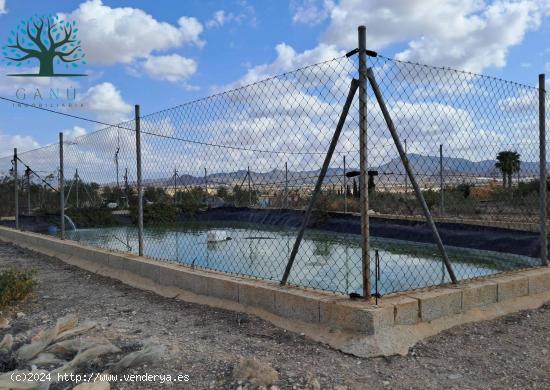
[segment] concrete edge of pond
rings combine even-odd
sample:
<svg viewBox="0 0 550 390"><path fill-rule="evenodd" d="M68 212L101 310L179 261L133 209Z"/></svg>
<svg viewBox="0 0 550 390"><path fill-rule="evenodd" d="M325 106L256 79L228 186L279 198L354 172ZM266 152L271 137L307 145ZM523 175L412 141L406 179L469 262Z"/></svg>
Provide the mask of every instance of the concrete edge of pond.
<svg viewBox="0 0 550 390"><path fill-rule="evenodd" d="M118 280L126 284L167 297L255 315L287 330L302 333L308 337L350 354L363 357L404 354L418 341L460 324L491 319L514 312L539 307L550 300L550 267L541 267L499 274L465 282L390 295L381 298L378 305L325 292L308 290L294 287L281 287L277 283L229 275L214 271L199 270L180 264L155 260L130 254L108 251L49 236L0 227L0 239L43 254L54 257L85 270Z"/></svg>

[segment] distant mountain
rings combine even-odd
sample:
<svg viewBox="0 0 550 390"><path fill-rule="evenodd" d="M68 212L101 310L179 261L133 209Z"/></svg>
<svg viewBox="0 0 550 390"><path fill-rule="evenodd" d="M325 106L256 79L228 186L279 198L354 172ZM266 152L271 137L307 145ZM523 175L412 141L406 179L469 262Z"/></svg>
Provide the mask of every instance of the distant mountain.
<svg viewBox="0 0 550 390"><path fill-rule="evenodd" d="M495 167L495 160L472 161L465 158L443 157L443 169L446 175L476 177L500 177L500 173ZM439 156L426 156L410 153L408 157L413 170L423 181L431 181L430 177L439 175ZM207 174L206 179L209 186L223 185L230 186L241 184L246 185L248 181L246 169L230 172L222 172ZM390 161L377 167L370 167L371 171L376 169L386 182L402 181L405 173L403 165L398 156ZM260 172L250 171L251 181L255 186L265 184L276 184L285 185L285 170L277 169L266 172ZM288 171L287 175L290 186L295 185L314 185L320 170L309 170L307 171ZM178 175L177 182L178 186L203 186L205 182L205 176ZM325 184L341 184L344 172L342 168L328 168ZM520 174L524 177L538 175L539 169L538 163L522 161ZM173 178L144 181L144 184L151 183L162 184L168 186L173 185ZM347 171L358 170L358 167L349 167Z"/></svg>
<svg viewBox="0 0 550 390"><path fill-rule="evenodd" d="M459 174L485 176L497 176L501 173L495 168L495 160L485 160L477 162L461 158L443 157L443 168L444 172ZM408 157L412 168L415 173L428 175L439 174L440 164L439 157L435 156L426 156L410 153ZM404 174L405 172L403 165L400 158L395 158L389 162L378 167L378 171L382 173L391 173ZM528 162L522 161L520 174L527 175L537 174L539 170L539 162Z"/></svg>

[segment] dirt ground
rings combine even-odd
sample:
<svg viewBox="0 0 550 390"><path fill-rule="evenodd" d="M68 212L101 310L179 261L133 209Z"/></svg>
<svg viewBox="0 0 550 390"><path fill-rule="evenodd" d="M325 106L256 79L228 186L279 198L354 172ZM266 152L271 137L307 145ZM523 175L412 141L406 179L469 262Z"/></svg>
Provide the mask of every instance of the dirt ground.
<svg viewBox="0 0 550 390"><path fill-rule="evenodd" d="M150 338L166 348L161 360L155 364L130 370L136 374L188 374L190 382L165 384L146 382L135 383L121 382L111 383L112 389L148 389L171 388L204 389L244 389L253 387L233 380L233 370L241 358L254 358L275 368L280 376L276 388L288 389L550 389L550 303L537 310L526 311L490 321L457 327L420 343L410 350L408 356L364 359L347 355L293 333L282 330L256 317L160 297L125 285L119 282L84 271L52 258L34 253L0 242L0 269L15 266L37 269L38 285L32 297L0 314L11 319L11 329L0 330L0 339L8 332L21 332L53 325L58 318L73 312L82 320L98 321L99 325L94 331L106 337L116 345L130 347ZM54 386L58 389L73 388L70 383Z"/></svg>

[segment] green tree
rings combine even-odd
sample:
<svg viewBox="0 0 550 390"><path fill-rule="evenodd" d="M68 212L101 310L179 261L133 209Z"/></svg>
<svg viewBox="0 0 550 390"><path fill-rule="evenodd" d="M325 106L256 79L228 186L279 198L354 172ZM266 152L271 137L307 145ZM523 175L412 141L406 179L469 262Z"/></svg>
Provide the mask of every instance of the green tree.
<svg viewBox="0 0 550 390"><path fill-rule="evenodd" d="M500 151L497 155L496 159L495 168L500 170L503 178L503 187L511 188L512 184L512 175L520 170L521 163L520 158L520 154L514 151Z"/></svg>

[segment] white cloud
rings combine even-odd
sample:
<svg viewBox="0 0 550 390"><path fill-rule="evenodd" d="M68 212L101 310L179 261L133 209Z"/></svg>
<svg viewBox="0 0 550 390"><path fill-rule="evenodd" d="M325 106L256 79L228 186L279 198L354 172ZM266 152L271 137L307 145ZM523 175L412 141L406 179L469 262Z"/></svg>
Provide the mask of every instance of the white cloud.
<svg viewBox="0 0 550 390"><path fill-rule="evenodd" d="M143 64L143 68L148 75L153 78L173 82L181 81L187 79L195 73L197 69L197 64L194 60L175 54L162 56L149 56Z"/></svg>
<svg viewBox="0 0 550 390"><path fill-rule="evenodd" d="M206 22L206 27L209 28L215 28L222 27L224 24L233 19L233 15L232 13L226 14L224 10L219 10L215 12L214 13L211 19Z"/></svg>
<svg viewBox="0 0 550 390"><path fill-rule="evenodd" d="M327 59L327 52L342 53L357 47L357 25L367 25L367 46L371 49L380 50L394 44L405 44L406 48L396 55L397 59L413 61L440 66L448 66L479 73L488 67L505 67L508 49L521 43L526 33L539 28L543 17L550 15L550 0L495 1L489 4L481 0L426 0L420 1L398 0L389 2L382 0L342 0L337 3L326 0L303 0L290 5L294 11L293 20L298 23L315 23L328 15L330 21L326 30L322 33L317 47L298 54L292 47L283 43L276 46L277 57L273 63L255 66L247 72L246 79L257 73L268 74L290 70L288 59L292 57L300 58L307 57L311 64Z"/></svg>
<svg viewBox="0 0 550 390"><path fill-rule="evenodd" d="M357 46L357 32L349 26L367 25L367 45L372 49L379 50L396 43L405 43L409 47L397 55L398 59L411 60L431 64L456 67L462 69L477 72L491 66L501 67L505 65L509 48L520 43L527 31L539 28L542 17L550 11L549 1L522 0L518 1L496 1L488 4L480 0L452 0L394 1L390 3L383 1L343 0L332 9L330 25L321 37L321 42L344 48L351 49Z"/></svg>
<svg viewBox="0 0 550 390"><path fill-rule="evenodd" d="M109 65L117 63L131 63L136 59L148 57L153 51L160 51L179 47L185 44L204 45L204 41L199 38L203 28L202 24L195 18L183 16L179 18L177 26L164 22L160 22L142 10L137 8L126 7L112 8L103 4L101 0L88 0L80 5L78 9L62 17L77 21L81 41L89 62L102 65Z"/></svg>
<svg viewBox="0 0 550 390"><path fill-rule="evenodd" d="M72 141L77 138L83 136L87 134L87 130L79 126L73 126L71 129L67 129L62 131L64 134L64 140L67 141Z"/></svg>
<svg viewBox="0 0 550 390"><path fill-rule="evenodd" d="M7 13L6 4L5 0L0 0L0 15L3 14Z"/></svg>
<svg viewBox="0 0 550 390"><path fill-rule="evenodd" d="M240 12L227 12L224 10L219 10L215 11L210 19L205 22L206 28L220 28L228 24L233 23L240 24L246 21L252 26L255 26L257 22L254 8L245 1L242 1L237 4L240 8Z"/></svg>
<svg viewBox="0 0 550 390"><path fill-rule="evenodd" d="M192 17L181 16L178 20L179 29L183 43L190 43L195 45L201 47L205 45L204 41L200 39L200 35L203 30L203 26L196 18Z"/></svg>
<svg viewBox="0 0 550 390"><path fill-rule="evenodd" d="M0 156L6 156L13 155L13 149L16 148L18 149L18 153L20 153L33 149L37 148L41 145L31 136L18 135L10 135L0 132Z"/></svg>
<svg viewBox="0 0 550 390"><path fill-rule="evenodd" d="M507 112L515 112L522 113L528 112L530 113L538 109L538 90L534 89L529 90L526 88L521 88L515 95L504 98L499 100L498 104L501 109Z"/></svg>
<svg viewBox="0 0 550 390"><path fill-rule="evenodd" d="M328 16L334 6L334 2L331 0L295 0L291 2L291 9L293 12L293 23L299 23L313 25L323 22Z"/></svg>
<svg viewBox="0 0 550 390"><path fill-rule="evenodd" d="M125 102L121 95L119 90L112 84L108 82L105 82L89 88L82 96L77 97L78 101L84 105L84 109L95 114L100 121L112 124L116 124L125 120L128 119L129 114L133 111L133 107L129 104Z"/></svg>
<svg viewBox="0 0 550 390"><path fill-rule="evenodd" d="M329 46L321 44L313 49L298 53L290 46L284 43L280 43L275 48L277 55L275 61L269 64L260 65L250 68L244 76L237 82L230 85L230 87L249 84L285 72L309 65L321 61L330 59L341 56L344 52L338 50L333 46Z"/></svg>

